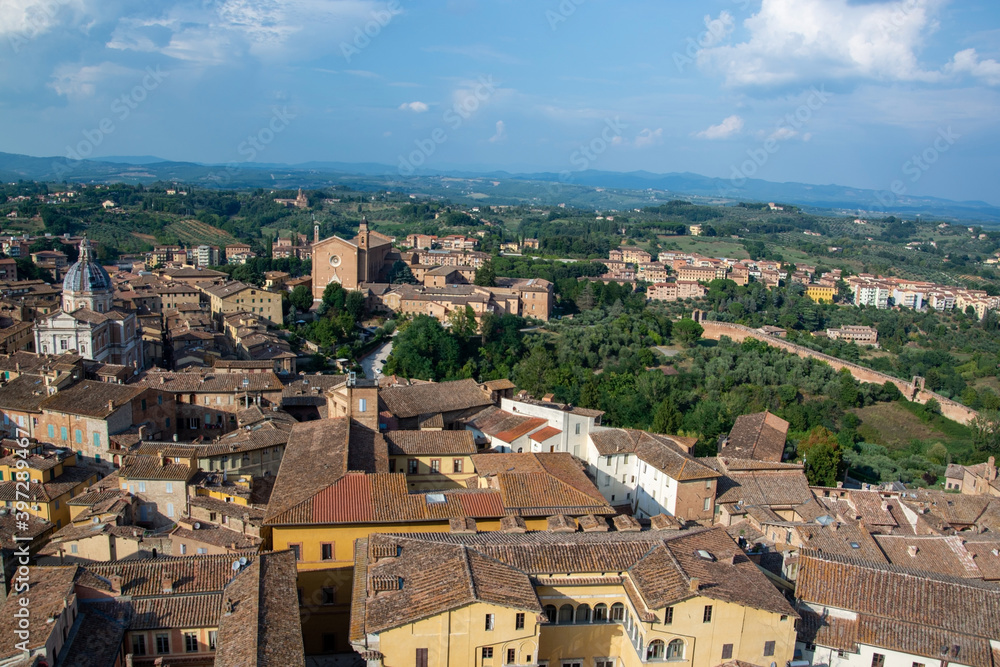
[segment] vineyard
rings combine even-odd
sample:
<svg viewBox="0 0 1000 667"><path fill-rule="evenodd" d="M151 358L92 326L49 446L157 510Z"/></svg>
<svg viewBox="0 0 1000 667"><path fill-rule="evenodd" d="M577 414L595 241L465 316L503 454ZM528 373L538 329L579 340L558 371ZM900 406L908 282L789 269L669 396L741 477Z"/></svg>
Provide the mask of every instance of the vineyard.
<svg viewBox="0 0 1000 667"><path fill-rule="evenodd" d="M221 229L194 219L188 219L168 224L165 229L166 232L176 235L182 244L195 246L203 244L222 246L236 242L235 237Z"/></svg>

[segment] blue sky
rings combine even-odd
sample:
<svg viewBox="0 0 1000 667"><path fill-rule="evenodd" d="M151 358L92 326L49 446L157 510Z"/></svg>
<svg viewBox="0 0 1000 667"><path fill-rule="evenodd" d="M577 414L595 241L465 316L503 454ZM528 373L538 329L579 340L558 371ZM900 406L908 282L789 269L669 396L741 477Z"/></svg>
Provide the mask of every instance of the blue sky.
<svg viewBox="0 0 1000 667"><path fill-rule="evenodd" d="M39 155L146 155L214 163L340 161L456 169L653 171L853 186L1000 204L995 185L1000 144L1000 4L990 0L654 0L48 0L5 0L0 17L0 151Z"/></svg>

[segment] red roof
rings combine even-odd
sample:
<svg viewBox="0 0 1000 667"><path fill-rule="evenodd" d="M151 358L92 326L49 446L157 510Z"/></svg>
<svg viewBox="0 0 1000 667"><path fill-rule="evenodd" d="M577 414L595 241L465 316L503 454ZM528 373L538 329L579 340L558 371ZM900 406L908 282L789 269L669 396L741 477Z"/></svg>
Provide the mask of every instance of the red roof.
<svg viewBox="0 0 1000 667"><path fill-rule="evenodd" d="M541 443L563 432L561 430L550 426L533 433L529 436L531 440Z"/></svg>
<svg viewBox="0 0 1000 667"><path fill-rule="evenodd" d="M541 418L532 418L511 429L498 433L494 436L506 443L510 443L522 436L532 432L546 424L548 420Z"/></svg>

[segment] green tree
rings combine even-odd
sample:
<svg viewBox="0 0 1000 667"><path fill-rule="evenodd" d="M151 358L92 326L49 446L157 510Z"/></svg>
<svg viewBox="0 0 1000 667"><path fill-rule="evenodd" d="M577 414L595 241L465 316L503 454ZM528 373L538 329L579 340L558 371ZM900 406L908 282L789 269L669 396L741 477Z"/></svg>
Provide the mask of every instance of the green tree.
<svg viewBox="0 0 1000 667"><path fill-rule="evenodd" d="M576 299L576 304L580 311L585 311L592 310L595 304L595 298L593 284L589 280Z"/></svg>
<svg viewBox="0 0 1000 667"><path fill-rule="evenodd" d="M488 259L477 269L474 280L474 284L478 286L491 287L495 286L496 277L496 273L494 268L492 259Z"/></svg>
<svg viewBox="0 0 1000 667"><path fill-rule="evenodd" d="M833 447L828 444L820 444L811 448L809 456L805 458L805 473L810 484L814 486L834 487L839 479L841 466L841 454L838 448Z"/></svg>
<svg viewBox="0 0 1000 667"><path fill-rule="evenodd" d="M291 303L298 311L303 312L307 311L313 306L313 297L311 289L304 285L297 285L290 294L289 299Z"/></svg>
<svg viewBox="0 0 1000 667"><path fill-rule="evenodd" d="M674 337L677 342L687 347L693 347L700 338L704 331L703 327L692 319L688 318L684 318L674 324L672 332Z"/></svg>
<svg viewBox="0 0 1000 667"><path fill-rule="evenodd" d="M676 434L682 427L684 418L672 397L668 397L660 403L654 415L651 430L658 433L669 434Z"/></svg>
<svg viewBox="0 0 1000 667"><path fill-rule="evenodd" d="M460 352L458 343L442 326L436 319L425 315L418 315L413 319L412 323L399 333L394 340L392 352L385 366L385 372L411 378L440 381L454 376L460 368Z"/></svg>
<svg viewBox="0 0 1000 667"><path fill-rule="evenodd" d="M362 293L358 291L350 291L347 295L345 301L344 310L355 322L361 319L365 312L365 299Z"/></svg>
<svg viewBox="0 0 1000 667"><path fill-rule="evenodd" d="M410 267L401 260L397 260L392 266L388 275L388 282L391 284L419 284L414 276Z"/></svg>
<svg viewBox="0 0 1000 667"><path fill-rule="evenodd" d="M341 311L344 307L346 300L346 293L341 284L334 282L330 282L325 288L322 298L322 302L327 309L331 309L337 312Z"/></svg>

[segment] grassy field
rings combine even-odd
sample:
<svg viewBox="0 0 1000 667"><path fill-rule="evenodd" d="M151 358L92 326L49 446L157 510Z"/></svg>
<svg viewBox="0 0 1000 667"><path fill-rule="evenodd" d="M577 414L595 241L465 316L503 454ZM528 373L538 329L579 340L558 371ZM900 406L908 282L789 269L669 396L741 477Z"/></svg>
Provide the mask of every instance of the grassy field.
<svg viewBox="0 0 1000 667"><path fill-rule="evenodd" d="M168 224L166 230L175 233L182 243L193 245L205 244L223 246L235 242L236 238L223 230L194 219L189 219Z"/></svg>
<svg viewBox="0 0 1000 667"><path fill-rule="evenodd" d="M749 255L740 243L728 238L681 236L660 236L660 245L664 248L677 246L683 252L697 253L709 257L719 257L723 256L733 258L748 259Z"/></svg>
<svg viewBox="0 0 1000 667"><path fill-rule="evenodd" d="M936 442L942 443L950 452L957 453L967 450L970 445L971 433L967 427L939 416L928 422L923 421L915 412L921 406L899 402L881 403L852 411L862 422L857 431L866 441L885 446L890 450L910 450L916 453L923 451L927 446Z"/></svg>

